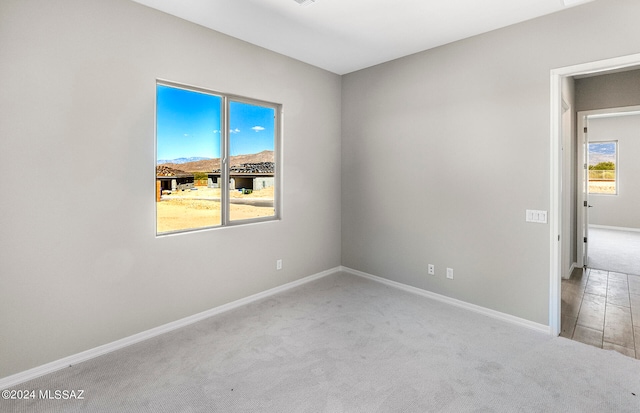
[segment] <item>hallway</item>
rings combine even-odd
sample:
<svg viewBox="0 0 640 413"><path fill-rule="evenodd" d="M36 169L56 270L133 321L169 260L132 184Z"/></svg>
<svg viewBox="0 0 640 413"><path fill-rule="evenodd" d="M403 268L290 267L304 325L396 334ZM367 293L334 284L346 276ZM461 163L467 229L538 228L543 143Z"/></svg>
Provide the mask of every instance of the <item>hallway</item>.
<svg viewBox="0 0 640 413"><path fill-rule="evenodd" d="M590 269L584 275L581 268L576 268L569 279L562 281L561 336L601 348L614 350L631 357L640 359L640 276L600 270Z"/></svg>

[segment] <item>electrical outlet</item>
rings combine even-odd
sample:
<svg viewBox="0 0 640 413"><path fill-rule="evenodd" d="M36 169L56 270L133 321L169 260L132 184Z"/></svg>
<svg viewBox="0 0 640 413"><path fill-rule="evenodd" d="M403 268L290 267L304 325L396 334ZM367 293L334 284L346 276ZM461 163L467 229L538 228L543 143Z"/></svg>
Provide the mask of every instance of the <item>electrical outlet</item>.
<svg viewBox="0 0 640 413"><path fill-rule="evenodd" d="M435 275L435 266L432 264L428 264L428 274L431 275Z"/></svg>
<svg viewBox="0 0 640 413"><path fill-rule="evenodd" d="M453 279L453 269L451 268L447 268L446 271L446 278L449 279Z"/></svg>
<svg viewBox="0 0 640 413"><path fill-rule="evenodd" d="M282 259L278 259L276 262L276 268L277 270L281 270L282 269L282 265L283 265Z"/></svg>

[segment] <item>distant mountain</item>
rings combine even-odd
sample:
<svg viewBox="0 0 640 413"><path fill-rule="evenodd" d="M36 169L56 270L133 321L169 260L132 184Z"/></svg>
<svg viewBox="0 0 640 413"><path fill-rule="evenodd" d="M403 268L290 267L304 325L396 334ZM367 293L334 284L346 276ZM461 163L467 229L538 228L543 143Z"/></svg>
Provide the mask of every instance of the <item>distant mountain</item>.
<svg viewBox="0 0 640 413"><path fill-rule="evenodd" d="M187 158L180 158L169 160L157 160L157 165L170 163L175 164L182 164L206 160L210 160L213 158L199 157L191 157Z"/></svg>
<svg viewBox="0 0 640 413"><path fill-rule="evenodd" d="M213 159L207 158L197 158L183 158L186 159L200 159L189 162L177 163L173 161L164 162L165 166L186 172L210 172L216 169L220 169L220 159L218 158ZM274 162L274 151L262 151L262 152L255 154L232 156L230 158L230 166L234 166L249 163ZM157 164L161 164L159 160Z"/></svg>

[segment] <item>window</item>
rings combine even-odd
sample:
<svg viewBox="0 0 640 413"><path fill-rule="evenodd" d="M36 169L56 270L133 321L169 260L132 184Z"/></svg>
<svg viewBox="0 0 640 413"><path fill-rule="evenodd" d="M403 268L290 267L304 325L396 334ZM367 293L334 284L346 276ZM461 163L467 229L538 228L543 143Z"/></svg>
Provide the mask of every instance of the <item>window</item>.
<svg viewBox="0 0 640 413"><path fill-rule="evenodd" d="M157 81L156 90L156 231L158 235L274 219L278 219L279 163L278 145L280 105L208 91L167 82Z"/></svg>
<svg viewBox="0 0 640 413"><path fill-rule="evenodd" d="M606 194L613 195L617 194L617 183L618 179L617 174L617 141L608 141L604 142L590 142L588 145L588 190L590 194Z"/></svg>

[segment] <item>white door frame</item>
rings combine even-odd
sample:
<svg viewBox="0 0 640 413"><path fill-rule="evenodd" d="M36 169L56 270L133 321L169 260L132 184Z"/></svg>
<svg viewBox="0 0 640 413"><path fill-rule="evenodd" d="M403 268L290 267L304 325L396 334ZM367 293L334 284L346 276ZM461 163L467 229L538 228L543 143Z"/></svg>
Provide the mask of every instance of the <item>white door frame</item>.
<svg viewBox="0 0 640 413"><path fill-rule="evenodd" d="M561 152L562 136L562 79L566 77L594 73L640 65L640 54L625 56L554 69L550 73L550 152L551 156L550 169L550 212L549 216L550 232L550 274L549 325L550 333L555 336L559 335L561 330L561 244L560 240L562 224L561 186L562 174Z"/></svg>

